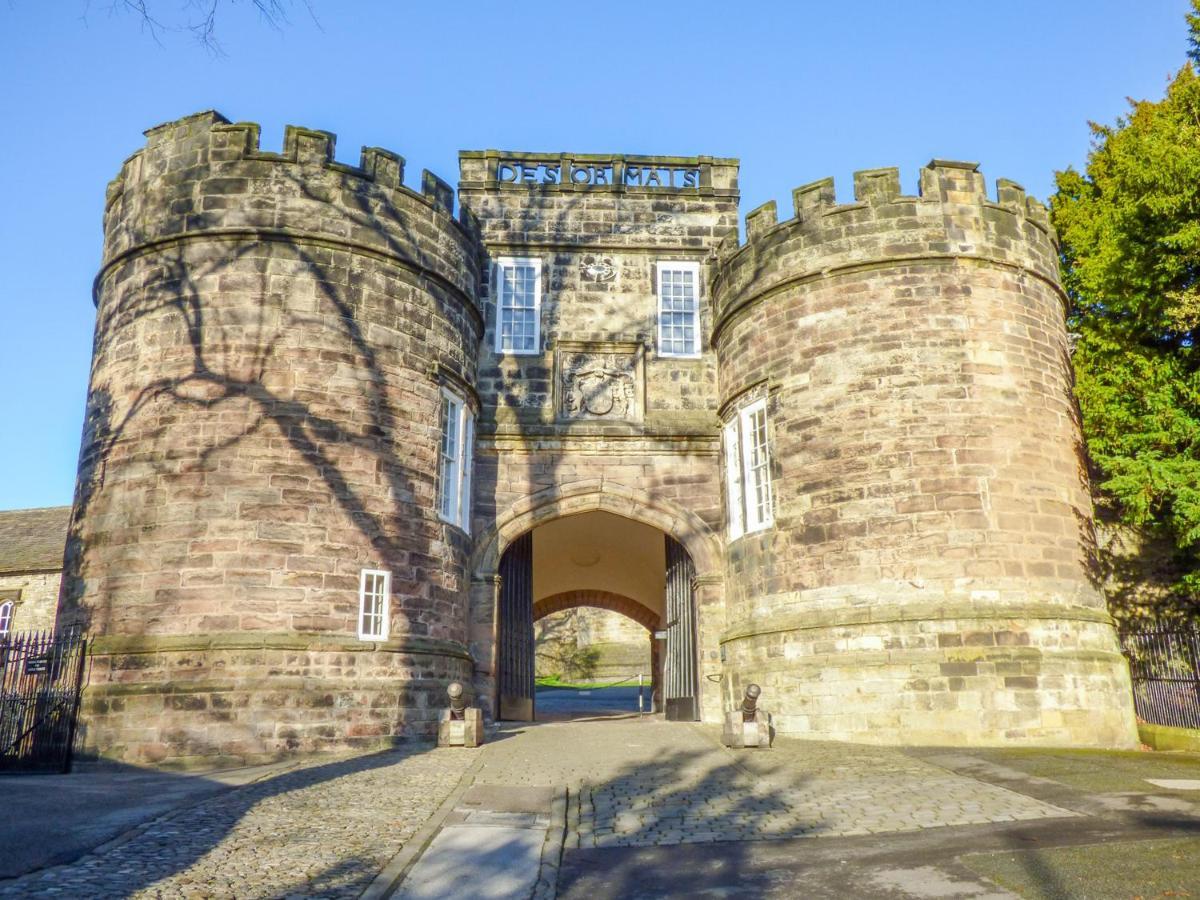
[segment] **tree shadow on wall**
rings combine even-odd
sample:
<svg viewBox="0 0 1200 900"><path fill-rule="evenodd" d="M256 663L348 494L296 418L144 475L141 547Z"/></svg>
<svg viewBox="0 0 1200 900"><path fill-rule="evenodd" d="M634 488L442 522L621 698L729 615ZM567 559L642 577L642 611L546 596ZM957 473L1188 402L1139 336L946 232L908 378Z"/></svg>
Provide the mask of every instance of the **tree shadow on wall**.
<svg viewBox="0 0 1200 900"><path fill-rule="evenodd" d="M651 293L640 305L622 299L627 290L619 273L608 283L581 270L574 285L576 306L569 311L559 302L548 303L542 310L539 354L528 357L495 353L496 311L491 279L491 258L484 256L482 297L486 326L480 378L495 382L494 410L485 409L480 422L480 434L518 432L527 438L643 436L651 412L663 413L665 408L650 409L653 399L648 384L656 358L657 302ZM648 203L625 204L623 195L606 192L563 192L532 187L528 194L505 191L500 198L514 197L507 219L517 224L497 238L506 254L528 241L530 254L548 256L548 294L561 296L566 262L582 267L589 257L599 261L628 252L613 243L629 239L629 247L652 268L645 250L653 246L662 258L680 258L683 252L705 254L704 242L674 218L685 213L691 193L667 194ZM640 343L646 352L646 392L640 421L565 415L559 406L563 389L556 361L560 340L600 343L614 341ZM513 504L544 490L596 477L597 471L563 473L565 451L538 451L536 465L529 471L527 488L520 497L511 497L512 485L501 484L498 464L480 468L476 484L478 532L490 525ZM715 314L708 288L704 286L700 341L706 355L698 363L711 367L711 408L688 412L712 412L712 435L717 435L715 357L710 340ZM643 490L648 500L679 501L667 478L652 485L626 484L627 488ZM598 331L570 319L571 315L590 322L595 318L585 311L588 303L602 304L611 297L614 302ZM711 508L694 510L714 531L720 528L720 496L714 488ZM579 221L594 213L597 222L610 222L609 230L582 228ZM533 220L518 208L525 204L537 211ZM589 211L589 203L609 203L615 206ZM542 252L546 246L565 246L561 252ZM679 360L664 358L666 364L679 366ZM654 243L664 236L672 239L669 243ZM736 246L736 220L732 239Z"/></svg>
<svg viewBox="0 0 1200 900"><path fill-rule="evenodd" d="M338 207L353 230L368 232L374 245L365 256L389 261L363 263L352 253L332 252L321 238L292 237L276 230L238 242L207 243L203 231L177 245L153 250L154 270L142 289L114 291L99 312L97 355L104 360L117 340L147 330L154 346L180 328L186 338L186 359L155 358L159 371L127 399L101 369L89 395L74 512L67 539L61 619L105 632L119 590L93 581L87 607L82 606L89 535L119 526L140 528L142 541L172 540L171 525L191 539L205 535L206 513L216 520L230 515L224 490L254 496L229 475L261 480L258 514L242 505L238 520L258 523L259 538L275 513L292 523L284 508L335 507L373 550L376 558L354 562L393 568L407 634L428 634L429 626L418 607L446 599L466 614L448 561L411 553L459 539L454 531L429 521L437 490L432 480L438 436L436 385L423 393L398 367L472 371L474 350L421 344L423 359L396 358L381 351L374 327L403 335L438 319L437 304L476 305L447 286L432 291L423 272L433 264L409 215L382 191L343 191ZM285 162L276 174L286 175L281 193L320 203L319 189ZM190 528L160 519L153 507L175 501L195 504ZM169 601L149 603L142 628L153 633L160 613L172 613ZM270 486L272 463L286 457L276 446L288 449L279 492ZM341 395L315 382L321 371L341 383ZM411 229L397 236L379 223L385 220ZM452 310L445 318L469 322L470 310ZM353 624L353 597L343 603L346 621ZM382 289L371 278L383 269L390 280ZM301 368L307 359L314 369L306 378ZM419 471L423 450L428 472Z"/></svg>

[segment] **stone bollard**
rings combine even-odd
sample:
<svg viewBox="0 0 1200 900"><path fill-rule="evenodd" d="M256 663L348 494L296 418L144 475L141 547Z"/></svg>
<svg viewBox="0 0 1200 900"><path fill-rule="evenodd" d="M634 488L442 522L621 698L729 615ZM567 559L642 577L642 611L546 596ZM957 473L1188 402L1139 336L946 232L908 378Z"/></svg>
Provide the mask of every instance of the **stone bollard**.
<svg viewBox="0 0 1200 900"><path fill-rule="evenodd" d="M757 702L762 689L755 683L747 686L741 706L727 713L725 717L721 743L730 748L746 748L751 747L770 748L772 736L770 715L764 710L758 708Z"/></svg>
<svg viewBox="0 0 1200 900"><path fill-rule="evenodd" d="M462 683L453 682L446 688L451 705L441 713L438 730L438 747L462 746L471 748L480 746L484 739L483 717L480 709L467 706Z"/></svg>

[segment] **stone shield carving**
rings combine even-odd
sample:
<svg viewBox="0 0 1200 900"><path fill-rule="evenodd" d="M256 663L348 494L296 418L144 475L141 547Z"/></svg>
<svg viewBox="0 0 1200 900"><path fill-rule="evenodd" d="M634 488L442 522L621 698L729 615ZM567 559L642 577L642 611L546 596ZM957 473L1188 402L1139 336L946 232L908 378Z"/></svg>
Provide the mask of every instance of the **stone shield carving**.
<svg viewBox="0 0 1200 900"><path fill-rule="evenodd" d="M581 419L636 420L640 415L639 401L640 377L637 355L631 352L607 352L596 350L569 350L561 353L559 374L560 414L563 418Z"/></svg>

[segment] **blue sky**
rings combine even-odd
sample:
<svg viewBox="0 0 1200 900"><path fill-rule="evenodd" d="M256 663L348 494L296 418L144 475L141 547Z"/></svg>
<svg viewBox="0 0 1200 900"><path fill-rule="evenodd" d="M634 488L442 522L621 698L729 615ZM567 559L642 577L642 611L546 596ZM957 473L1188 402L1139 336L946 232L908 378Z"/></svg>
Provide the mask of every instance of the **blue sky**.
<svg viewBox="0 0 1200 900"><path fill-rule="evenodd" d="M1051 192L1054 169L1084 164L1089 144L1088 121L1111 122L1126 109L1125 97L1159 98L1170 74L1185 62L1187 0L1011 0L1007 2L705 3L423 3L311 0L317 22L296 5L290 26L275 32L261 23L247 0L224 6L216 27L226 55L213 57L184 34L145 34L134 15L111 11L112 0L8 0L0 5L0 322L0 509L70 503L87 383L94 316L90 286L99 261L104 188L149 127L205 108L262 124L264 149L279 149L285 122L337 132L339 159L356 164L361 144L386 147L407 157L410 185L425 167L456 183L458 149L697 154L740 157L743 213L772 198L786 211L792 187L833 174L841 199L850 199L852 170L899 165L906 190L915 190L918 168L933 157L979 161L989 181L1011 177L1043 201ZM174 22L185 0L150 0Z"/></svg>

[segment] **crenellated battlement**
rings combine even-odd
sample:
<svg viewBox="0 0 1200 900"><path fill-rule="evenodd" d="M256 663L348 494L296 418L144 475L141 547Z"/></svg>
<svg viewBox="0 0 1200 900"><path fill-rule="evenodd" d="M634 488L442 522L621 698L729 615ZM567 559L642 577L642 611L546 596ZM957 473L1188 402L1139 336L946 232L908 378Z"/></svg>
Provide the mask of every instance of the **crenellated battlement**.
<svg viewBox="0 0 1200 900"><path fill-rule="evenodd" d="M902 194L899 169L883 168L854 172L854 202L838 204L833 178L824 178L793 190L793 217L780 222L774 200L751 211L745 218L745 244L729 239L720 246L713 288L719 319L749 300L784 283L847 267L887 261L898 265L918 258L976 257L1023 269L1057 283L1057 242L1045 206L1027 195L1021 185L1006 179L997 180L995 199L987 195L984 178L976 163L934 160L920 171L918 195Z"/></svg>
<svg viewBox="0 0 1200 900"><path fill-rule="evenodd" d="M919 172L919 192L916 196L904 195L901 190L899 168L892 167L857 171L853 173L854 203L839 204L836 199L834 178L830 177L797 187L792 193L794 218L784 222L778 222L776 202L771 201L746 214L747 240L778 224L786 224L854 210L866 205L923 202L1001 208L1024 217L1044 233L1050 233L1049 217L1043 204L1028 196L1018 183L1002 178L997 180L995 200L987 195L984 178L976 163L934 159Z"/></svg>
<svg viewBox="0 0 1200 900"><path fill-rule="evenodd" d="M429 171L423 171L420 192L405 186L405 158L379 147L363 147L358 167L335 160L336 136L330 132L288 125L280 152L264 151L260 145L261 129L257 123L233 123L216 111L206 111L147 130L147 145L127 159L108 189L105 217L106 258L111 261L140 247L183 236L235 231L252 232L261 238L319 239L381 253L440 277L474 302L479 253L478 228L469 214L454 218L454 188Z"/></svg>
<svg viewBox="0 0 1200 900"><path fill-rule="evenodd" d="M409 188L404 183L406 161L404 157L383 148L362 146L358 167L335 160L336 133L293 125L285 125L282 152L261 150L261 125L251 122L231 122L218 112L209 110L157 126L146 131L147 146L129 157L116 178L109 185L107 201L111 204L131 184L144 177L146 156L163 155L169 157L180 143L195 149L195 136L207 134L209 138L209 160L213 163L231 163L239 161L269 161L324 168L389 189L404 191L452 214L454 202L453 187L428 170L423 170L420 193Z"/></svg>

